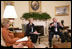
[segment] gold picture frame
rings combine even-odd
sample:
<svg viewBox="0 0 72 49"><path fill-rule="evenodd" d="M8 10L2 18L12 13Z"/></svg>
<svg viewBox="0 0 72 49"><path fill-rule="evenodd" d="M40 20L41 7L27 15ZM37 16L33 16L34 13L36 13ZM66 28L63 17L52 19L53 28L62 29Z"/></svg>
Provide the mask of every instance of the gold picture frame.
<svg viewBox="0 0 72 49"><path fill-rule="evenodd" d="M41 12L41 1L29 1L29 12ZM35 6L34 7L34 5L35 5Z"/></svg>
<svg viewBox="0 0 72 49"><path fill-rule="evenodd" d="M68 16L69 14L69 5L64 5L66 6L56 6L55 9L55 16Z"/></svg>
<svg viewBox="0 0 72 49"><path fill-rule="evenodd" d="M7 3L12 3L10 4L14 6L14 1L4 1L4 9L6 7Z"/></svg>

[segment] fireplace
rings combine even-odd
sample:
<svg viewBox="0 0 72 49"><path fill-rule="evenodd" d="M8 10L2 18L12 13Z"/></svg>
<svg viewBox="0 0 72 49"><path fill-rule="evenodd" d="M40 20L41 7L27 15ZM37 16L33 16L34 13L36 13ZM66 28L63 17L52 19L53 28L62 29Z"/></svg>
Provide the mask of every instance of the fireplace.
<svg viewBox="0 0 72 49"><path fill-rule="evenodd" d="M41 33L40 36L44 36L44 26L37 26L39 25L35 26L35 30L36 29L38 33ZM23 33L24 32L26 32L26 24L22 24Z"/></svg>
<svg viewBox="0 0 72 49"><path fill-rule="evenodd" d="M48 34L48 25L47 21L34 20L33 23L35 26L36 30L40 33L41 33L41 36L47 36ZM26 28L26 24L30 23L27 21L29 20L22 20L22 28L25 33L26 29L24 28Z"/></svg>
<svg viewBox="0 0 72 49"><path fill-rule="evenodd" d="M40 36L44 36L44 27L42 26L35 26L35 28L37 31L37 32L41 33Z"/></svg>

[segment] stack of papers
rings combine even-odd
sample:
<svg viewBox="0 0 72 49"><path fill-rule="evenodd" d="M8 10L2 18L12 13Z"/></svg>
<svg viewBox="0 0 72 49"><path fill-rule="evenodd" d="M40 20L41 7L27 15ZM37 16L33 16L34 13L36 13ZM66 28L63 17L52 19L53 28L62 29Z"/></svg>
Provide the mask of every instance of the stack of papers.
<svg viewBox="0 0 72 49"><path fill-rule="evenodd" d="M27 41L28 41L28 37L27 36L25 37L20 39L15 42Z"/></svg>

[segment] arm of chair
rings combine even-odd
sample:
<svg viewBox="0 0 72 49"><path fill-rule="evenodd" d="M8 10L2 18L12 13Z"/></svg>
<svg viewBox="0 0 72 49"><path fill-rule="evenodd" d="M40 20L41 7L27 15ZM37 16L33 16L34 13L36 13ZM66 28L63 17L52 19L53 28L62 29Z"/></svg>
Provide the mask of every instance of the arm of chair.
<svg viewBox="0 0 72 49"><path fill-rule="evenodd" d="M1 30L1 46L6 47L6 44L3 38L2 33L2 27Z"/></svg>
<svg viewBox="0 0 72 49"><path fill-rule="evenodd" d="M12 38L14 38L14 34L13 33L9 33L9 36Z"/></svg>

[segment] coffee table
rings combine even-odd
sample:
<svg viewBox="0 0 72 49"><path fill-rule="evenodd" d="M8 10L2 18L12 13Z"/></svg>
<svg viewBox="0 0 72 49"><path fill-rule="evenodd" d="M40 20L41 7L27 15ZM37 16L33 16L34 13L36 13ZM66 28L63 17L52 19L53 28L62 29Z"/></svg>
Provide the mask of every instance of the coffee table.
<svg viewBox="0 0 72 49"><path fill-rule="evenodd" d="M62 43L60 42L57 42L53 43L53 48L71 48L71 42L66 42Z"/></svg>

